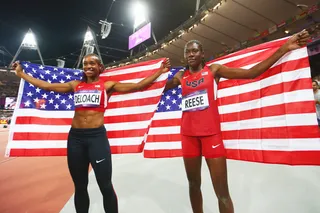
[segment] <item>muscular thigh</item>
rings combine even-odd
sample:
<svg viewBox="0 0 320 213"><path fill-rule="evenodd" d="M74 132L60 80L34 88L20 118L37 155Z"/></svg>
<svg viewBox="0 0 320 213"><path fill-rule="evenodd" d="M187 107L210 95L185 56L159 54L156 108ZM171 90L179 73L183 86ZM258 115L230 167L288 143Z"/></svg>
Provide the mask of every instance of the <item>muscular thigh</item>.
<svg viewBox="0 0 320 213"><path fill-rule="evenodd" d="M89 163L88 151L87 146L85 141L71 133L68 138L67 147L67 158L69 170L72 177L75 183L86 183L87 179Z"/></svg>
<svg viewBox="0 0 320 213"><path fill-rule="evenodd" d="M198 137L190 136L181 135L181 139L182 147L183 156L188 158L193 157L197 157L202 156L201 149L201 143Z"/></svg>
<svg viewBox="0 0 320 213"><path fill-rule="evenodd" d="M96 174L97 179L102 179L109 180L111 179L112 167L111 156L111 152L109 142L106 136L107 135L101 135L90 139L89 152L89 156L91 164Z"/></svg>
<svg viewBox="0 0 320 213"><path fill-rule="evenodd" d="M205 158L216 158L225 157L226 155L226 153L221 134L214 134L216 135L205 136L199 137L202 147L202 153Z"/></svg>
<svg viewBox="0 0 320 213"><path fill-rule="evenodd" d="M190 184L194 187L200 187L201 181L201 169L202 157L200 156L196 157L183 157L185 169L188 181L189 181L189 185Z"/></svg>

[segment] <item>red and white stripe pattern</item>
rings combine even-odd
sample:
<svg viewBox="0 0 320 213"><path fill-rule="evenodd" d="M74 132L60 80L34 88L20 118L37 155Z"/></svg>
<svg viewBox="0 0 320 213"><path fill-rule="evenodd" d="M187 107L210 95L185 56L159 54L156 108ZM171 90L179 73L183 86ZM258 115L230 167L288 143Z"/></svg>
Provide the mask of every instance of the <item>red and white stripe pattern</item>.
<svg viewBox="0 0 320 213"><path fill-rule="evenodd" d="M113 154L124 153L133 153L142 152L144 139L159 101L169 73L164 73L153 84L141 91L125 94L115 93L110 97L105 115L105 125ZM33 109L16 108L13 117L10 129L9 140L6 152L6 156L57 156L66 155L66 143L72 120L75 111L57 110L52 111ZM164 59L159 59L111 70L101 74L100 78L107 81L132 82L137 82L157 71L160 67ZM18 99L18 106L20 105L22 90L25 82L21 80Z"/></svg>
<svg viewBox="0 0 320 213"><path fill-rule="evenodd" d="M320 136L315 111L315 107L307 48L305 47L288 53L283 57L266 72L254 80L235 80L221 79L218 88L218 94L219 112L221 116L221 126L224 143L227 150L227 158L232 159L268 163L296 165L320 165ZM180 125L181 111L156 113L151 124L144 150L144 156L148 158L177 157L181 156ZM266 43L237 52L207 63L223 64L229 67L236 67L249 68L270 56L287 40L282 39Z"/></svg>

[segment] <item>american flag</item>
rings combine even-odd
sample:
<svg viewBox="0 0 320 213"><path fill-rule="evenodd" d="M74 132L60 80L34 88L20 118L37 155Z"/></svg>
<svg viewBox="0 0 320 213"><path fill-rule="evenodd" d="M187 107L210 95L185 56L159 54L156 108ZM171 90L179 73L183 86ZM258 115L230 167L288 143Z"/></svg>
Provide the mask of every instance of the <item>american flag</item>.
<svg viewBox="0 0 320 213"><path fill-rule="evenodd" d="M310 67L308 59L307 48L301 48L287 54L266 72L256 79L250 80L233 80L221 79L217 91L224 143L227 149L227 158L232 159L258 162L297 165L320 165L320 140L316 117L314 99L311 84ZM105 122L113 153L135 153L144 151L144 157L151 158L181 157L180 127L181 109L181 88L177 87L165 93L161 96L167 77L171 78L180 68L170 70L168 74L161 76L155 83L145 90L140 92L127 94L114 94L109 100L108 109L105 115ZM73 114L72 94L59 94L44 92L23 81L21 82L17 105L15 110L10 131L7 156L42 156L65 155L66 140ZM250 68L275 52L287 39L280 39L231 54L210 62L208 64L216 63L234 67ZM100 77L110 80L125 82L136 82L149 75L160 67L161 60L155 60L112 70L105 73ZM82 75L80 70L72 70L24 63L26 72L38 78L53 82L64 82L68 80L77 79Z"/></svg>
<svg viewBox="0 0 320 213"><path fill-rule="evenodd" d="M57 156L66 155L66 142L72 119L74 112L73 93L66 94L47 91L40 89L29 83L22 80L20 85L17 103L17 106L14 112L10 129L9 139L6 152L6 156ZM105 124L112 151L112 153L131 153L142 152L144 138L159 101L169 73L161 75L153 84L141 91L125 94L114 93L109 100L108 107L105 114ZM150 75L160 68L163 59L159 59L119 68L104 72L100 77L102 80L106 80L124 82L137 82ZM50 83L62 83L74 80L80 80L82 76L81 70L45 66L23 62L22 65L27 74Z"/></svg>
<svg viewBox="0 0 320 213"><path fill-rule="evenodd" d="M283 57L266 72L254 80L235 80L221 79L217 89L217 97L221 122L222 134L227 153L227 158L231 159L267 163L298 165L320 165L320 136L316 118L314 97L313 96L309 61L306 47L288 53ZM181 102L181 88L176 88L163 94L149 130L144 149L144 156L148 158L181 157L180 119L182 114L179 106ZM207 65L214 63L234 67L250 68L268 57L276 51L286 40L286 38L255 46L211 61Z"/></svg>

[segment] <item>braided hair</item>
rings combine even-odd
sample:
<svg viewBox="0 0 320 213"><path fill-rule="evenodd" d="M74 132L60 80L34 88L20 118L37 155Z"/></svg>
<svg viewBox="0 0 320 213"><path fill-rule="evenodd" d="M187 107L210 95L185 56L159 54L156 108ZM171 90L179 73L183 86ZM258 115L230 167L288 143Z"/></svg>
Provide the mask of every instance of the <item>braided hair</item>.
<svg viewBox="0 0 320 213"><path fill-rule="evenodd" d="M96 57L96 59L98 63L98 64L102 64L102 62L98 55L93 53L92 53L85 55L83 58L83 59L87 57ZM84 71L82 77L81 81L83 82L87 82L87 79L88 81L86 74L85 76L85 72ZM103 71L104 70L100 70L99 74L101 74Z"/></svg>
<svg viewBox="0 0 320 213"><path fill-rule="evenodd" d="M203 52L203 47L202 43L198 40L192 40L188 41L185 45L184 50L184 52L186 52L187 46L191 44L197 44L201 52ZM204 67L206 63L206 62L205 58L202 58L201 65L202 63L202 67ZM186 65L186 70L189 70L190 66L189 68L189 65Z"/></svg>

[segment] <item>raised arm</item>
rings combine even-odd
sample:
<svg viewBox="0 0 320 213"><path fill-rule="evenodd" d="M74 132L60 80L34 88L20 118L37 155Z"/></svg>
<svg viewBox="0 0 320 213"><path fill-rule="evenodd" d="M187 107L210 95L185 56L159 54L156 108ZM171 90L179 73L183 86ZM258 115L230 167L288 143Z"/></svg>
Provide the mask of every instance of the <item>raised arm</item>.
<svg viewBox="0 0 320 213"><path fill-rule="evenodd" d="M257 77L267 70L283 56L290 51L297 49L301 47L305 46L310 37L309 38L309 33L305 30L302 31L294 35L290 38L288 39L286 43L281 46L275 53L265 60L261 62L249 69L235 68L230 68L223 65L219 65L215 64L211 65L211 70L217 77L221 77L229 79L252 79Z"/></svg>
<svg viewBox="0 0 320 213"><path fill-rule="evenodd" d="M164 92L168 90L172 89L180 85L181 84L180 79L181 79L184 72L183 68L182 70L179 70L172 79L168 80L165 87Z"/></svg>
<svg viewBox="0 0 320 213"><path fill-rule="evenodd" d="M14 70L15 68L16 74L17 76L23 79L31 84L44 90L51 91L53 91L63 93L72 92L75 87L78 83L77 81L72 81L65 83L49 83L45 81L38 79L35 78L23 72L23 69L20 63L19 62L15 62L13 65Z"/></svg>
<svg viewBox="0 0 320 213"><path fill-rule="evenodd" d="M126 83L110 82L106 82L106 86L107 91L124 92L133 92L138 91L143 89L149 85L153 82L162 74L169 71L170 65L171 67L169 59L166 59L161 66L161 68L156 72L150 76L144 79L137 83Z"/></svg>

